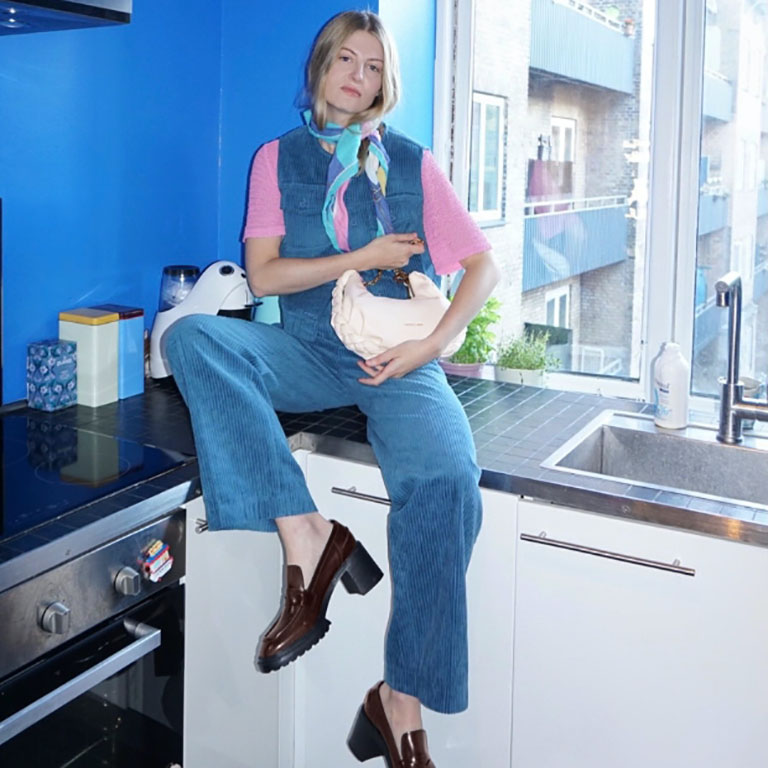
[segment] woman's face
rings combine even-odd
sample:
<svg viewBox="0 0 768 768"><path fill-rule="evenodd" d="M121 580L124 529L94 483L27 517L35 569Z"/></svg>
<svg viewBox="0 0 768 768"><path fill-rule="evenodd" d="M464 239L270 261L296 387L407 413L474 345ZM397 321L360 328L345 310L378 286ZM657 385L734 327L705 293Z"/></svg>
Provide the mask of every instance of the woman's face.
<svg viewBox="0 0 768 768"><path fill-rule="evenodd" d="M346 39L337 54L325 78L323 89L323 95L327 103L327 119L345 127L353 115L369 108L381 90L384 53L381 43L372 33L357 30Z"/></svg>

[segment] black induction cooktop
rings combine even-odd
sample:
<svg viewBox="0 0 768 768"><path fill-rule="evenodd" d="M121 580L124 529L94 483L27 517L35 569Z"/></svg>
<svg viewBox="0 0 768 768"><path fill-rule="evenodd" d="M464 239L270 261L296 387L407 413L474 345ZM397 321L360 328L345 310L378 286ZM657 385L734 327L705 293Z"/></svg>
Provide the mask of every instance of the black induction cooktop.
<svg viewBox="0 0 768 768"><path fill-rule="evenodd" d="M160 475L189 461L191 457L179 453L97 433L29 415L5 415L0 421L0 545L33 531L56 519L66 520L66 515L98 500Z"/></svg>

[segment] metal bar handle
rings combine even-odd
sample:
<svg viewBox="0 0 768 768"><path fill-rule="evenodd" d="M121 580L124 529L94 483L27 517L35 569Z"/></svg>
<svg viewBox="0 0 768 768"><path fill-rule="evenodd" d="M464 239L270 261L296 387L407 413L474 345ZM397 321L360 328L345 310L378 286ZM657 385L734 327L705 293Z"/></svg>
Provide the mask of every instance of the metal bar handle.
<svg viewBox="0 0 768 768"><path fill-rule="evenodd" d="M546 532L542 531L539 535L520 533L520 540L528 542L572 551L590 555L670 572L691 577L695 576L695 569L683 566L676 560L670 563L642 558L564 541L547 538Z"/></svg>
<svg viewBox="0 0 768 768"><path fill-rule="evenodd" d="M4 743L108 678L127 667L159 647L161 643L161 630L126 618L123 623L125 630L136 639L133 643L95 665L85 672L46 694L36 701L18 711L0 723L0 744Z"/></svg>
<svg viewBox="0 0 768 768"><path fill-rule="evenodd" d="M341 488L333 486L330 491L335 494L357 499L380 504L387 506L391 505L390 499L360 492L353 486L348 489Z"/></svg>

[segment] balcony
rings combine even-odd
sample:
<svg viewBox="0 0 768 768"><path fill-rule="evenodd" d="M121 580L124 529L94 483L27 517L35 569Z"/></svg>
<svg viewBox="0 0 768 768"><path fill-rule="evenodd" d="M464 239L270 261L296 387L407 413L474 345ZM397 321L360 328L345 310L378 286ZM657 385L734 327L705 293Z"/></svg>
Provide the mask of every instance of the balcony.
<svg viewBox="0 0 768 768"><path fill-rule="evenodd" d="M707 70L704 75L703 94L703 116L726 122L731 121L733 116L733 85L721 74Z"/></svg>
<svg viewBox="0 0 768 768"><path fill-rule="evenodd" d="M633 73L635 38L624 34L622 24L611 20L589 5L578 0L531 0L531 34L530 65L531 69L550 73L569 80L578 81L632 95L634 88Z"/></svg>
<svg viewBox="0 0 768 768"><path fill-rule="evenodd" d="M724 228L729 225L729 198L725 196L706 193L700 193L699 198L698 235L700 237Z"/></svg>
<svg viewBox="0 0 768 768"><path fill-rule="evenodd" d="M523 291L527 291L602 267L624 261L627 257L628 222L626 216L628 208L625 198L616 196L553 202L539 202L527 205L524 220Z"/></svg>

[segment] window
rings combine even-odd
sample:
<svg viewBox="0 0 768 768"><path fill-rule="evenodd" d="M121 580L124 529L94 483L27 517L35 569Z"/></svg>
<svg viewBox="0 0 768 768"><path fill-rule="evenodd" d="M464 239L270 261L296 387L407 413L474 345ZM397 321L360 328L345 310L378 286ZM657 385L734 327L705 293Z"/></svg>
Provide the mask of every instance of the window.
<svg viewBox="0 0 768 768"><path fill-rule="evenodd" d="M568 286L561 288L547 292L545 297L546 305L546 324L554 327L569 328L569 304L570 290Z"/></svg>
<svg viewBox="0 0 768 768"><path fill-rule="evenodd" d="M768 198L764 181L768 144L768 127L762 95L766 93L765 52L768 42L768 27L765 8L760 4L743 3L739 0L718 0L718 16L706 26L704 48L710 47L710 38L716 38L722 49L723 79L716 83L704 77L704 95L700 121L699 151L702 157L716 154L720 159L721 188L718 196L705 187L701 192L698 203L698 235L696 243L697 297L693 328L692 390L695 394L715 398L719 393L717 378L725 374L727 356L725 327L727 316L724 310L716 306L714 284L726 271L735 270L741 275L743 292L741 370L742 375L760 378L768 368L768 348L760 331L768 325Z"/></svg>
<svg viewBox="0 0 768 768"><path fill-rule="evenodd" d="M716 410L717 378L725 373L727 313L715 304L714 282L733 266L743 273L742 373L760 379L768 369L768 344L762 331L768 321L768 4L751 0L688 0L678 3L644 0L521 0L510 5L486 0L458 0L438 5L438 18L455 13L438 47L438 61L448 65L454 110L435 104L436 146L448 147L442 158L461 194L467 195L473 91L494 92L505 99L511 120L502 185L505 204L504 224L486 231L505 275L495 294L503 300L503 333L510 336L526 328L550 328L559 333L560 371L550 376L551 386L647 398L650 394L650 363L664 340L678 340L691 360L695 408ZM567 329L559 329L560 299L553 294L567 286ZM568 126L563 120L575 120L569 147ZM578 39L578 46L557 44Z"/></svg>
<svg viewBox="0 0 768 768"><path fill-rule="evenodd" d="M573 162L575 150L576 120L568 118L557 117L553 117L551 126L552 148L552 159L561 162Z"/></svg>
<svg viewBox="0 0 768 768"><path fill-rule="evenodd" d="M645 292L648 164L652 99L653 25L644 25L643 12L656 1L622 0L612 4L565 0L522 0L505 4L494 0L470 0L474 13L471 67L456 63L454 78L464 69L472 72L463 108L459 99L450 132L454 138L454 163L459 157L462 126L469 123L469 172L466 180L470 210L479 218L498 220L486 233L503 268L504 280L495 292L502 302L500 336L520 335L526 327L567 327L568 348L558 355L563 373L596 373L630 381L639 381ZM510 116L510 136L504 165L503 116L504 104ZM579 45L562 45L564 39L581 41Z"/></svg>
<svg viewBox="0 0 768 768"><path fill-rule="evenodd" d="M504 98L477 92L473 94L469 188L469 210L480 220L494 220L502 218L504 148Z"/></svg>

